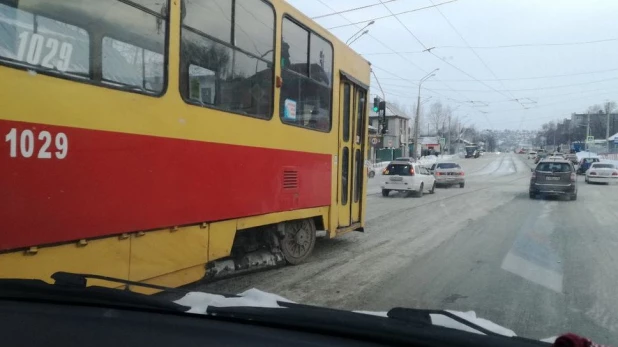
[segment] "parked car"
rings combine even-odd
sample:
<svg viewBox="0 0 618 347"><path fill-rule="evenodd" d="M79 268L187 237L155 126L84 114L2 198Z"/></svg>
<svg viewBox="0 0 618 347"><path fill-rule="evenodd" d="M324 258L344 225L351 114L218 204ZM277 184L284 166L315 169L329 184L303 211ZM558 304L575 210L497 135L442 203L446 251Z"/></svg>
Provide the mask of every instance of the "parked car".
<svg viewBox="0 0 618 347"><path fill-rule="evenodd" d="M537 152L535 151L529 151L528 153L528 157L526 158L530 159L534 159L536 156Z"/></svg>
<svg viewBox="0 0 618 347"><path fill-rule="evenodd" d="M600 162L600 159L596 157L589 157L587 158L583 158L580 162L577 171L578 174L585 174L585 173L589 168L591 164L596 162Z"/></svg>
<svg viewBox="0 0 618 347"><path fill-rule="evenodd" d="M612 182L618 182L618 170L614 164L608 163L599 162L595 162L590 165L589 169L585 173L585 183L604 183L609 184Z"/></svg>
<svg viewBox="0 0 618 347"><path fill-rule="evenodd" d="M431 194L435 192L436 183L434 178L426 167L416 163L412 163L405 161L393 161L384 169L383 174L384 181L381 186L383 196L387 197L391 191L402 191L410 194L414 193L421 198L425 190Z"/></svg>
<svg viewBox="0 0 618 347"><path fill-rule="evenodd" d="M465 174L463 170L459 164L454 162L440 162L432 165L430 171L434 176L437 186L442 186L459 185L460 188L464 188L465 184Z"/></svg>
<svg viewBox="0 0 618 347"><path fill-rule="evenodd" d="M575 169L570 161L563 159L556 159L548 160L544 159L539 162L535 169L531 169L532 173L529 188L529 197L534 200L540 194L544 195L567 196L572 200L577 200L577 186Z"/></svg>
<svg viewBox="0 0 618 347"><path fill-rule="evenodd" d="M372 178L375 177L375 168L374 168L372 163L371 162L367 160L366 162L365 160L365 166L367 170L367 176L368 178Z"/></svg>

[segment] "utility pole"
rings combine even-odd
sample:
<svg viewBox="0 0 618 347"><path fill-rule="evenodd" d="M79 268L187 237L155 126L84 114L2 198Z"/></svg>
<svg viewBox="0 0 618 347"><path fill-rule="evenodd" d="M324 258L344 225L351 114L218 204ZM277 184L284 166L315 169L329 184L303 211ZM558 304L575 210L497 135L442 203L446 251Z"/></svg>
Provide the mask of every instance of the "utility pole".
<svg viewBox="0 0 618 347"><path fill-rule="evenodd" d="M588 112L587 115L587 125L586 130L585 147L586 151L588 151L588 139L590 131L590 112Z"/></svg>
<svg viewBox="0 0 618 347"><path fill-rule="evenodd" d="M610 151L610 144L609 140L610 134L610 120L612 109L614 105L614 103L609 101L606 101L605 106L605 111L607 119L606 120L606 148L608 155Z"/></svg>
<svg viewBox="0 0 618 347"><path fill-rule="evenodd" d="M610 119L611 111L608 104L606 115L607 116L606 127L606 148L608 155L610 151L609 136L610 138Z"/></svg>
<svg viewBox="0 0 618 347"><path fill-rule="evenodd" d="M451 116L449 113L448 126L447 143L448 153L451 154L452 154L451 143Z"/></svg>
<svg viewBox="0 0 618 347"><path fill-rule="evenodd" d="M436 75L433 73L439 70L438 68L432 71L420 80L418 86L419 87L418 91L417 106L415 118L414 135L414 146L413 148L415 153L412 157L415 159L418 159L419 147L418 148L419 126L420 108L421 100L420 96L421 90L421 86L424 81Z"/></svg>

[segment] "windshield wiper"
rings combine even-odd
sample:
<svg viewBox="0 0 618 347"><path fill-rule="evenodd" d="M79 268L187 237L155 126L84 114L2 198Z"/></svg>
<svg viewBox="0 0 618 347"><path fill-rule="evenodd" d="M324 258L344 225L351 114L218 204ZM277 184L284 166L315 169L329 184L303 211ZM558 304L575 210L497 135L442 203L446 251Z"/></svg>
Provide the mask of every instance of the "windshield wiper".
<svg viewBox="0 0 618 347"><path fill-rule="evenodd" d="M174 312L186 312L190 308L171 301L130 291L97 286L86 286L87 278L100 279L116 282L123 282L124 280L109 278L103 276L76 274L61 272L56 272L52 276L56 283L50 284L40 280L24 279L0 279L0 300L5 299L72 304L91 305L111 307L130 308ZM124 284L137 285L158 289L167 288L154 285L135 283L130 281Z"/></svg>
<svg viewBox="0 0 618 347"><path fill-rule="evenodd" d="M519 337L509 337L492 332L446 311L398 308L391 309L385 317L328 308L278 301L279 308L272 308L241 306L224 307L206 306L206 317L276 327L350 337L355 339L389 343L401 343L423 346L440 346L445 345L468 346L549 346L549 344ZM192 291L182 290L99 275L58 272L51 276L56 283L51 284L38 280L14 279L0 279L0 300L7 299L62 304L72 304L125 309L135 309L159 312L186 314L190 308L159 297L146 295L130 291L96 286L87 286L87 279L94 279L161 290L166 292L187 293ZM485 334L481 335L432 324L430 313L443 315ZM205 315L195 314L196 318ZM239 297L234 294L227 297Z"/></svg>
<svg viewBox="0 0 618 347"><path fill-rule="evenodd" d="M515 336L511 337L492 332L446 311L434 310L422 310L399 308L395 308L389 311L386 317L328 308L284 302L277 302L283 308L241 307L237 306L229 307L221 307L207 306L206 314L214 317L241 320L249 323L329 334L348 336L365 341L374 341L379 343L398 344L406 344L418 346L519 346L550 346L550 344L540 341ZM481 332L487 335L482 335L432 324L429 314L440 314L444 315Z"/></svg>

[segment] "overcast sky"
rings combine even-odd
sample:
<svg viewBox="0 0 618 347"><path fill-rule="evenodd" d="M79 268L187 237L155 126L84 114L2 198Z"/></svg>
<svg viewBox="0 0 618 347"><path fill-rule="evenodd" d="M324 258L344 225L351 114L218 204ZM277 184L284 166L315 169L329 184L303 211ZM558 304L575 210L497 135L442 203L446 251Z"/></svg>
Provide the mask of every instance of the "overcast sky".
<svg viewBox="0 0 618 347"><path fill-rule="evenodd" d="M453 114L467 119L481 128L537 129L547 121L564 119L574 112L584 112L589 105L602 103L607 100L618 100L618 0L458 0L435 7L398 15L400 22L393 16L377 20L369 28L369 33L350 45L372 63L388 100L394 100L409 107L416 103L418 80L434 69L440 68L435 77L423 83L422 97L432 96L430 103L438 99L454 108L461 105ZM310 17L318 16L372 4L378 5L355 11L315 19L320 24L345 41L366 24L348 25L354 23L408 11L452 0L380 0L348 0L287 0ZM375 94L379 89L373 77L370 88ZM498 47L496 46L525 45L516 47ZM434 46L431 52L421 52Z"/></svg>

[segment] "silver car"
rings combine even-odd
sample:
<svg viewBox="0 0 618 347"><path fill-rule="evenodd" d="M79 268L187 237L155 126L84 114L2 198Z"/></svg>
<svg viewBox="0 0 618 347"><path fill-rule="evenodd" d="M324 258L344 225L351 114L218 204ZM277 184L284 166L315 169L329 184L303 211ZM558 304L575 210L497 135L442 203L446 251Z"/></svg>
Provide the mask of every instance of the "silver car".
<svg viewBox="0 0 618 347"><path fill-rule="evenodd" d="M441 186L459 185L460 188L464 188L465 184L465 174L463 170L459 164L454 162L440 162L432 165L431 169L430 169L434 176L436 181L436 185Z"/></svg>

